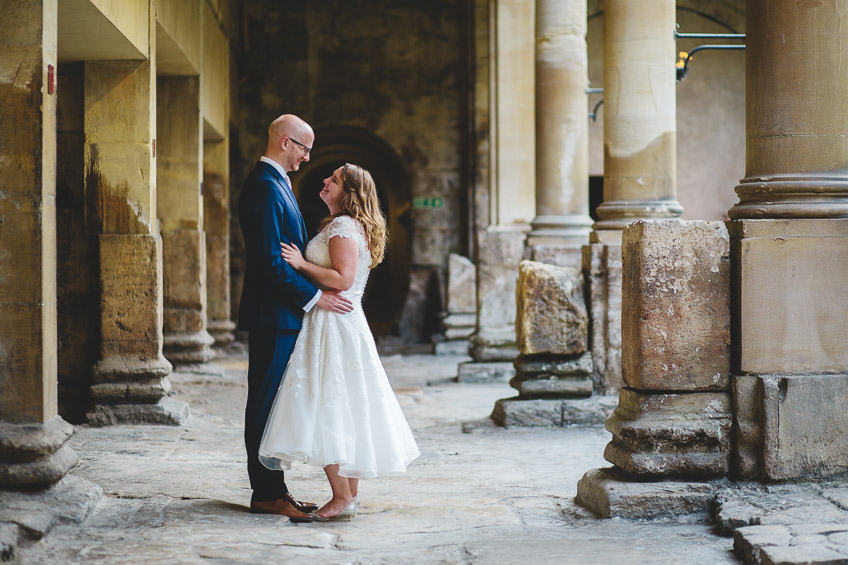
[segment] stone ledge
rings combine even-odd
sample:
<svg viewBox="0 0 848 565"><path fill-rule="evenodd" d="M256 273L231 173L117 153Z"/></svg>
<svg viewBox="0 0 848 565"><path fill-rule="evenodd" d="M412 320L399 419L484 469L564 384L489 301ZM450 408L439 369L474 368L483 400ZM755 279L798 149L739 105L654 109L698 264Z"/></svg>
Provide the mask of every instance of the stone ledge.
<svg viewBox="0 0 848 565"><path fill-rule="evenodd" d="M457 381L463 383L484 383L507 382L514 376L515 372L512 362L472 362L461 363L458 367L458 372Z"/></svg>
<svg viewBox="0 0 848 565"><path fill-rule="evenodd" d="M27 487L34 488L49 486L59 481L73 468L79 463L79 457L70 447L64 445L49 456L26 462L0 462L0 488L13 487Z"/></svg>
<svg viewBox="0 0 848 565"><path fill-rule="evenodd" d="M16 548L26 542L40 540L58 524L82 524L102 499L103 493L101 487L82 478L68 475L58 483L43 491L0 491L0 562L14 560Z"/></svg>
<svg viewBox="0 0 848 565"><path fill-rule="evenodd" d="M748 564L778 565L832 565L848 563L848 523L842 524L804 524L799 526L767 525L749 526L738 529L734 534L734 550L738 557Z"/></svg>
<svg viewBox="0 0 848 565"><path fill-rule="evenodd" d="M635 480L618 468L594 469L586 472L579 482L575 502L602 518L615 517L633 519L674 519L689 522L708 522L711 508L717 489L725 482L695 482L673 481L644 482Z"/></svg>
<svg viewBox="0 0 848 565"><path fill-rule="evenodd" d="M520 427L582 425L601 425L612 412L617 402L617 397L613 395L606 396L600 395L592 397L575 399L525 399L518 397L497 400L490 418L498 425L504 427Z"/></svg>
<svg viewBox="0 0 848 565"><path fill-rule="evenodd" d="M189 407L187 403L168 398L162 398L157 404L119 404L109 405L105 404L95 405L87 415L87 424L94 426L100 426L120 424L155 424L181 426L186 424L190 415Z"/></svg>

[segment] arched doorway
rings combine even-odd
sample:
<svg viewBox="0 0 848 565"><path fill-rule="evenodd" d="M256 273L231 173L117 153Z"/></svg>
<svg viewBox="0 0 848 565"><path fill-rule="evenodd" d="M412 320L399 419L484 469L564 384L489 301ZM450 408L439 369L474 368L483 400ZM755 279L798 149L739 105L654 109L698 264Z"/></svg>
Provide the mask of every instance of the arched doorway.
<svg viewBox="0 0 848 565"><path fill-rule="evenodd" d="M371 272L363 303L365 313L375 337L388 336L400 316L409 291L410 245L410 217L411 197L409 173L393 149L381 138L363 129L347 126L335 126L316 129L315 147L308 163L302 164L298 173L292 176L293 189L298 200L310 238L315 235L322 219L327 216L327 208L318 195L324 180L337 168L347 162L362 166L371 173L375 181L382 208L387 220L390 239L386 257L382 263Z"/></svg>

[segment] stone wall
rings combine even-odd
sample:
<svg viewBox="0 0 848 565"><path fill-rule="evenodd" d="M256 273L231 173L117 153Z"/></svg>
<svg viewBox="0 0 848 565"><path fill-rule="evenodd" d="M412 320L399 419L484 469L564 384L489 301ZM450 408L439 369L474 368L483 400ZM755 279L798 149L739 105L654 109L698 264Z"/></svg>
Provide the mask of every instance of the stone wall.
<svg viewBox="0 0 848 565"><path fill-rule="evenodd" d="M408 169L412 201L405 219L410 229L411 260L409 292L403 312L391 333L405 341L426 341L439 330L437 313L443 310L443 291L433 291L434 282L443 287L449 252L468 253L467 230L463 221L467 217L464 122L464 84L467 66L468 7L458 0L420 2L393 0L330 0L319 3L282 4L273 0L254 1L246 6L246 49L239 95L238 136L232 140L231 202L236 203L244 178L265 148L268 123L282 113L295 113L309 122L316 129L339 126L355 126L378 136L389 145ZM440 198L442 207L415 207L415 198ZM233 280L232 309L237 313L239 281ZM233 246L233 263L238 267L244 252L242 246ZM323 140L315 139L316 152ZM234 280L242 275L234 270Z"/></svg>

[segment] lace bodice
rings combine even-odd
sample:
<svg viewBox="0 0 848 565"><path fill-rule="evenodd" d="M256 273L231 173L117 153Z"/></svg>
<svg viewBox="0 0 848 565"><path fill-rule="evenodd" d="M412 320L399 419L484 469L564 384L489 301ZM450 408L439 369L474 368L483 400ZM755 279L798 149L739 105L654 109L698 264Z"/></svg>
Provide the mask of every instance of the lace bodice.
<svg viewBox="0 0 848 565"><path fill-rule="evenodd" d="M370 270L371 256L365 236L364 229L359 221L349 216L340 216L335 218L314 238L308 244L305 251L306 260L321 267L330 268L332 266L329 254L329 240L336 236L353 239L356 243L359 251L355 281L350 289L341 293L352 301L356 305L360 305Z"/></svg>

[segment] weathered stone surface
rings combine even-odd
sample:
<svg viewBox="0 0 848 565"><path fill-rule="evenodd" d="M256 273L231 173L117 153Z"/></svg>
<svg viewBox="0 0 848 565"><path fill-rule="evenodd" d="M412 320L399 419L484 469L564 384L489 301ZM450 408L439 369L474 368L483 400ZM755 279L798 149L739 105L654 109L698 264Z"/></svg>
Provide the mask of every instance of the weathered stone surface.
<svg viewBox="0 0 848 565"><path fill-rule="evenodd" d="M736 476L743 478L760 478L762 474L762 458L763 454L762 445L764 417L762 413L762 390L760 379L754 375L734 375L731 380L735 414L734 423L735 440L733 444L734 454L732 459Z"/></svg>
<svg viewBox="0 0 848 565"><path fill-rule="evenodd" d="M89 516L104 496L101 487L85 479L71 474L49 488L39 491L0 491L0 524L13 524L18 526L28 538L36 540L42 538L55 526L61 524L81 524ZM16 544L18 540L9 540Z"/></svg>
<svg viewBox="0 0 848 565"><path fill-rule="evenodd" d="M530 249L530 259L537 262L564 267L570 267L580 269L582 262L582 245L566 244L553 244L549 243L532 245Z"/></svg>
<svg viewBox="0 0 848 565"><path fill-rule="evenodd" d="M642 390L686 391L695 390L725 390L729 381L730 322L730 281L729 238L723 222L668 220L642 220L624 228L622 245L623 263L622 298L622 368L624 381L628 386Z"/></svg>
<svg viewBox="0 0 848 565"><path fill-rule="evenodd" d="M742 220L731 222L735 247L734 260L739 273L740 369L747 373L795 373L844 372L848 366L848 351L844 337L844 321L848 316L848 295L845 291L845 282L848 278L848 223L844 219L822 220L797 219L793 220Z"/></svg>
<svg viewBox="0 0 848 565"><path fill-rule="evenodd" d="M501 399L496 402L491 417L495 424L508 428L517 427L584 425L592 425L596 426L602 424L615 407L616 398L612 396L596 395L588 398L570 399L566 398L548 399L525 399L520 397Z"/></svg>
<svg viewBox="0 0 848 565"><path fill-rule="evenodd" d="M680 477L717 477L725 475L729 469L730 435L732 416L729 394L716 392L680 394L647 394L622 388L617 407L606 423L606 428L614 435L604 452L604 458L632 475L646 477L671 476Z"/></svg>
<svg viewBox="0 0 848 565"><path fill-rule="evenodd" d="M593 356L588 352L575 357L536 355L532 356L520 355L513 362L518 376L523 379L540 377L541 378L558 375L582 375L591 376L593 371Z"/></svg>
<svg viewBox="0 0 848 565"><path fill-rule="evenodd" d="M507 382L514 376L515 372L512 363L504 362L465 362L458 365L458 382L471 383Z"/></svg>
<svg viewBox="0 0 848 565"><path fill-rule="evenodd" d="M79 463L79 456L67 446L63 446L49 455L33 460L21 462L0 462L0 488L41 488L54 484L60 480L74 467Z"/></svg>
<svg viewBox="0 0 848 565"><path fill-rule="evenodd" d="M505 427L562 426L562 400L535 399L501 399L496 402L491 417L496 424Z"/></svg>
<svg viewBox="0 0 848 565"><path fill-rule="evenodd" d="M604 518L614 517L636 519L679 518L684 517L689 520L707 521L709 514L709 510L719 483L663 481L657 482L644 482L635 480L615 467L588 470L578 483L576 503L590 510L599 517Z"/></svg>
<svg viewBox="0 0 848 565"><path fill-rule="evenodd" d="M449 313L476 313L476 269L473 263L468 258L452 253L448 259L448 288L447 307Z"/></svg>
<svg viewBox="0 0 848 565"><path fill-rule="evenodd" d="M59 416L55 416L45 423L22 423L0 422L0 460L5 462L22 461L30 461L53 454L68 440L74 432L73 427Z"/></svg>
<svg viewBox="0 0 848 565"><path fill-rule="evenodd" d="M160 399L157 403L143 404L96 404L87 415L87 422L93 426L101 426L119 424L158 424L180 426L186 424L190 415L189 408L186 403L165 397Z"/></svg>
<svg viewBox="0 0 848 565"><path fill-rule="evenodd" d="M469 341L462 339L464 340L453 340L441 341L434 344L434 355L468 355Z"/></svg>
<svg viewBox="0 0 848 565"><path fill-rule="evenodd" d="M481 337L478 331L469 339L469 353L476 362L504 362L510 364L519 354L519 353L514 341L509 341L508 337L502 341L498 341L504 336L500 334L496 336L489 332L488 337Z"/></svg>
<svg viewBox="0 0 848 565"><path fill-rule="evenodd" d="M734 391L737 427L736 458L737 471L741 477L787 480L829 476L848 472L848 414L840 400L848 396L848 374L835 375L747 375L734 377Z"/></svg>
<svg viewBox="0 0 848 565"><path fill-rule="evenodd" d="M734 532L734 552L747 563L769 565L840 565L848 562L848 524L837 525L833 524L807 524L805 529L822 532L816 535L794 533L791 527L757 525L740 528Z"/></svg>
<svg viewBox="0 0 848 565"><path fill-rule="evenodd" d="M578 354L586 351L588 344L588 319L583 292L583 279L580 269L550 265L533 261L522 261L519 267L516 301L516 333L518 348L522 354L559 354L563 355Z"/></svg>
<svg viewBox="0 0 848 565"><path fill-rule="evenodd" d="M510 385L517 390L522 398L530 398L553 397L562 398L591 396L593 389L593 382L591 377L569 376L552 376L528 379L523 376L515 376L510 381Z"/></svg>
<svg viewBox="0 0 848 565"><path fill-rule="evenodd" d="M605 392L616 392L624 385L621 374L621 245L591 244L583 247L582 265L588 296L590 325L589 330L594 369L594 379L598 390Z"/></svg>
<svg viewBox="0 0 848 565"><path fill-rule="evenodd" d="M478 250L477 273L478 280L477 313L477 329L473 337L472 358L481 361L494 360L496 354L501 353L499 360L509 360L514 359L505 355L515 349L516 287L518 267L523 257L525 235L522 231L502 229L492 229L478 233Z"/></svg>
<svg viewBox="0 0 848 565"><path fill-rule="evenodd" d="M769 480L787 480L836 475L848 471L848 412L845 408L844 398L848 398L848 374L835 375L795 375L785 376L765 375L759 377L762 388L763 438L763 473Z"/></svg>

